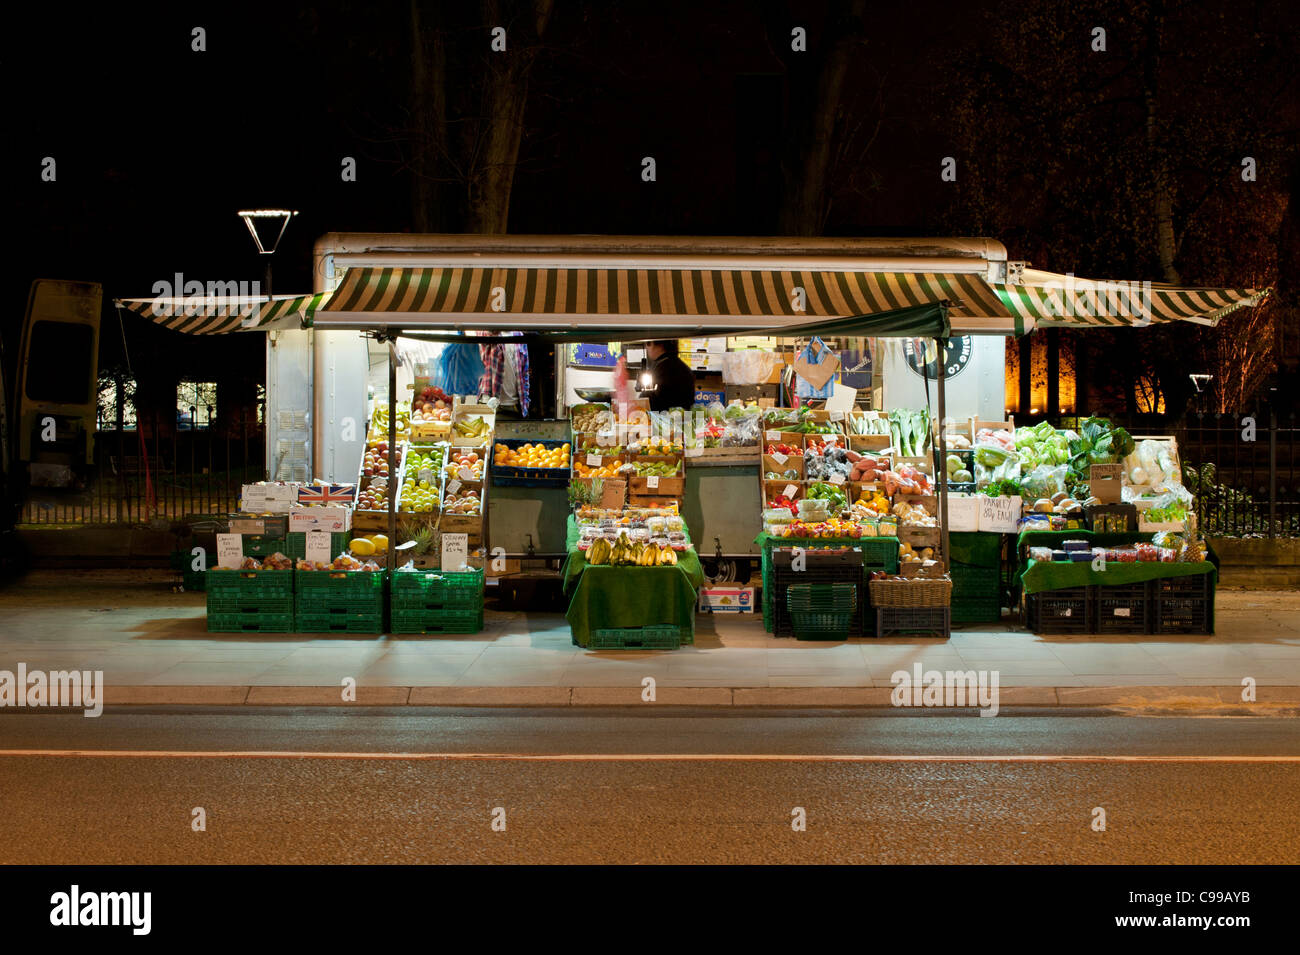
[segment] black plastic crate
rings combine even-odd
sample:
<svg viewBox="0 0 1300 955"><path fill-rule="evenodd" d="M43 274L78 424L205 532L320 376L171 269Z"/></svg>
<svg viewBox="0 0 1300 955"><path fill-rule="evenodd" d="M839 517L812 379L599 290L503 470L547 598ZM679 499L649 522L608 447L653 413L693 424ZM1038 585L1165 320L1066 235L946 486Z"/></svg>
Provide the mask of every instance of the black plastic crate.
<svg viewBox="0 0 1300 955"><path fill-rule="evenodd" d="M1149 582L1151 609L1149 613L1150 634L1214 634L1214 587L1210 573L1189 576L1157 579Z"/></svg>
<svg viewBox="0 0 1300 955"><path fill-rule="evenodd" d="M1146 582L1132 584L1114 585L1096 585L1093 597L1096 632L1103 634L1147 634L1151 604L1148 598L1148 587Z"/></svg>
<svg viewBox="0 0 1300 955"><path fill-rule="evenodd" d="M1026 595L1024 626L1035 633L1048 634L1093 633L1093 587L1078 587L1045 591Z"/></svg>
<svg viewBox="0 0 1300 955"><path fill-rule="evenodd" d="M951 623L950 608L946 606L940 607L882 607L875 608L877 636L883 637L898 634L907 634L930 635L946 639L950 636Z"/></svg>
<svg viewBox="0 0 1300 955"><path fill-rule="evenodd" d="M787 603L787 590L792 585L811 584L816 585L851 584L858 588L858 597L846 636L861 636L866 602L866 592L861 552L850 550L818 551L810 547L805 553L805 569L799 572L792 569L792 551L785 548L774 550L772 557L773 568L772 595L773 634L778 637L794 637L795 633Z"/></svg>

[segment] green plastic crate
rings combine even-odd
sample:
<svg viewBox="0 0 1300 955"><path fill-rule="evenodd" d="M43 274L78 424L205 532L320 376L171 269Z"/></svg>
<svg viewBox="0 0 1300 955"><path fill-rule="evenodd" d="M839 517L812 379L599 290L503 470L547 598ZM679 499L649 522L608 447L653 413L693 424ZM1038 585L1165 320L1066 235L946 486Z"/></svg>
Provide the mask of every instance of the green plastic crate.
<svg viewBox="0 0 1300 955"><path fill-rule="evenodd" d="M306 558L306 537L308 532L299 531L297 532L289 532L284 540L284 553L295 560L302 560ZM331 532L330 537L330 555L331 559L338 556L342 553L347 552L350 538L349 532Z"/></svg>
<svg viewBox="0 0 1300 955"><path fill-rule="evenodd" d="M847 583L793 584L786 588L786 603L794 636L801 640L826 640L841 641L852 635L854 617L858 609L858 586Z"/></svg>
<svg viewBox="0 0 1300 955"><path fill-rule="evenodd" d="M383 614L385 571L376 571L299 571L296 576L297 611L301 614L338 613Z"/></svg>
<svg viewBox="0 0 1300 955"><path fill-rule="evenodd" d="M290 613L256 613L250 614L236 613L208 615L207 628L209 632L294 632L294 615Z"/></svg>
<svg viewBox="0 0 1300 955"><path fill-rule="evenodd" d="M588 649L678 649L683 643L692 641L683 639L685 628L671 625L657 625L638 628L614 629L595 629L591 631L586 647Z"/></svg>
<svg viewBox="0 0 1300 955"><path fill-rule="evenodd" d="M206 588L209 593L220 593L229 592L239 596L256 595L272 596L279 595L292 595L294 588L294 570L262 570L256 571L220 569L209 569L206 574Z"/></svg>
<svg viewBox="0 0 1300 955"><path fill-rule="evenodd" d="M392 577L390 603L393 610L413 611L462 610L468 611L481 610L484 603L484 570L474 569L466 572L410 571L395 572Z"/></svg>
<svg viewBox="0 0 1300 955"><path fill-rule="evenodd" d="M250 557L266 557L278 552L290 557L295 556L289 553L286 538L282 536L254 535L245 534L240 536L243 556Z"/></svg>
<svg viewBox="0 0 1300 955"><path fill-rule="evenodd" d="M810 548L846 545L860 548L863 559L864 589L871 573L881 571L896 575L899 569L899 541L897 537L868 538L812 538L808 539L792 538L769 538L764 541L761 562L762 586L762 604L764 627L767 632L772 632L774 627L773 603L775 592L772 570L772 553L774 548L780 546L806 546ZM864 632L873 629L869 622L864 621Z"/></svg>
<svg viewBox="0 0 1300 955"><path fill-rule="evenodd" d="M248 614L292 614L294 610L294 598L290 595L241 594L223 591L209 591L207 595L207 611L209 615Z"/></svg>
<svg viewBox="0 0 1300 955"><path fill-rule="evenodd" d="M1000 600L996 599L959 599L954 596L951 606L951 620L953 624L986 623L1000 622L1001 618Z"/></svg>
<svg viewBox="0 0 1300 955"><path fill-rule="evenodd" d="M299 612L296 616L296 632L309 633L342 632L355 633L378 634L383 632L383 613L366 614L362 613L305 613Z"/></svg>
<svg viewBox="0 0 1300 955"><path fill-rule="evenodd" d="M202 571L189 571L187 570L182 572L182 585L184 590L188 592L203 592L206 588L206 572Z"/></svg>
<svg viewBox="0 0 1300 955"><path fill-rule="evenodd" d="M483 629L483 609L476 610L446 611L393 610L391 632L396 634L477 633Z"/></svg>
<svg viewBox="0 0 1300 955"><path fill-rule="evenodd" d="M1000 569L996 567L982 567L957 563L953 563L950 569L953 585L953 599L954 603L961 598L968 598L973 601L984 600L998 601L1000 593L1001 579Z"/></svg>

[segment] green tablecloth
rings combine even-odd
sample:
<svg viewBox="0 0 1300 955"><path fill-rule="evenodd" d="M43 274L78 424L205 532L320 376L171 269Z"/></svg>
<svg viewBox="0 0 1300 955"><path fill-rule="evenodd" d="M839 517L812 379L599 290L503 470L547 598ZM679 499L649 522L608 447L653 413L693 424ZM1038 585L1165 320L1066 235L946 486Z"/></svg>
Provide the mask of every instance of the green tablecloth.
<svg viewBox="0 0 1300 955"><path fill-rule="evenodd" d="M1042 546L1060 549L1062 541L1069 539L1087 540L1092 544L1098 546L1111 546L1150 541L1153 535L1149 532L1097 533L1087 530L1045 531L1033 530L1020 531L1017 542L1017 558L1019 562L1019 575L1023 575L1029 564L1025 550L1029 546ZM1219 568L1219 557L1206 542L1207 559L1217 572Z"/></svg>
<svg viewBox="0 0 1300 955"><path fill-rule="evenodd" d="M950 532L949 539L950 563L987 568L1000 568L1003 534L988 532Z"/></svg>
<svg viewBox="0 0 1300 955"><path fill-rule="evenodd" d="M1030 561L1020 579L1026 595L1044 591L1096 585L1120 585L1144 582L1155 579L1217 573L1214 565L1208 562L1191 563L1139 562L1124 563L1112 561L1106 562L1104 571L1093 570L1091 562L1051 561Z"/></svg>
<svg viewBox="0 0 1300 955"><path fill-rule="evenodd" d="M572 595L566 617L571 625L574 643L586 647L592 629L631 629L660 624L679 626L693 634L697 594L704 581L704 573L694 550L679 552L677 566L656 567L588 565L584 553L576 548L578 532L575 520L569 517L569 553L562 571L563 589Z"/></svg>

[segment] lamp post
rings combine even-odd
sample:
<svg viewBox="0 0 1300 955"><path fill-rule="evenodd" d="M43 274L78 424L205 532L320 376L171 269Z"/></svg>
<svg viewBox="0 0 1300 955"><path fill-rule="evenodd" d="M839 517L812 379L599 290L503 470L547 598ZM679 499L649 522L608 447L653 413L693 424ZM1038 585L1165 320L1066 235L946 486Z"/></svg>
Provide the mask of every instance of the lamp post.
<svg viewBox="0 0 1300 955"><path fill-rule="evenodd" d="M267 256L265 271L265 293L269 301L272 292L272 281L271 258L278 246L286 230L290 219L299 213L295 210L269 209L239 210L238 215L243 219L257 247L259 254ZM266 246L256 228L255 221L261 219L280 220L279 229L269 247Z"/></svg>

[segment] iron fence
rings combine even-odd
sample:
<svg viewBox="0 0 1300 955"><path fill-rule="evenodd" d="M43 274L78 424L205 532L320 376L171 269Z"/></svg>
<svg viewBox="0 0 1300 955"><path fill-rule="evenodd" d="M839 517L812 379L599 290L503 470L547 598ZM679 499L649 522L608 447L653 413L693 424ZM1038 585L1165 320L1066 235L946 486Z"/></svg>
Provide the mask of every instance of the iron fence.
<svg viewBox="0 0 1300 955"><path fill-rule="evenodd" d="M122 431L104 430L96 433L94 461L75 487L67 489L30 488L19 512L19 523L34 525L135 525L158 519L177 521L191 515L225 514L237 510L241 485L265 479L265 444L263 427L245 420L198 429L178 428L158 416L146 415L137 428Z"/></svg>
<svg viewBox="0 0 1300 955"><path fill-rule="evenodd" d="M1265 412L1232 414L1192 413L1178 432L1185 484L1194 494L1200 531L1210 536L1300 537L1300 488L1297 481L1297 422L1295 413L1278 414Z"/></svg>

